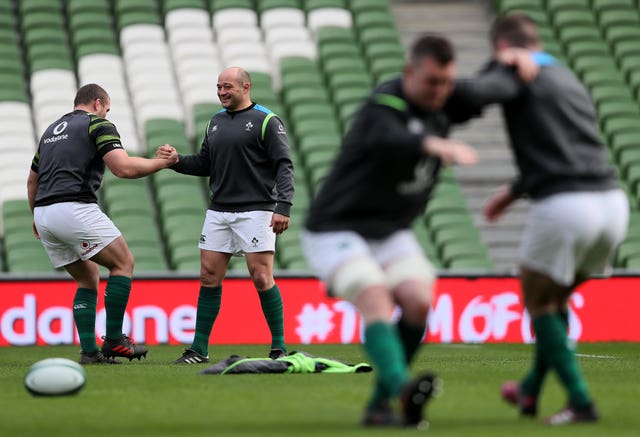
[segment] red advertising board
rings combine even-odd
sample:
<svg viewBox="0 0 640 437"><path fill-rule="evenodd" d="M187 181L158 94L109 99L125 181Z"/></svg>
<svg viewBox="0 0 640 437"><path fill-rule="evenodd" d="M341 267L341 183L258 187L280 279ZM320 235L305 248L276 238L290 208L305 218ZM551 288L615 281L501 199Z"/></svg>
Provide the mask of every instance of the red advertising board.
<svg viewBox="0 0 640 437"><path fill-rule="evenodd" d="M441 278L437 281L435 304L428 320L428 342L532 342L529 317L523 310L518 282L515 278L484 278ZM71 310L75 289L73 281L38 281L0 281L0 346L17 345L45 345L78 343ZM193 336L199 284L197 279L135 279L127 311L124 330L138 342L149 344L171 344L190 343ZM358 343L362 341L362 328L359 315L353 306L344 300L327 297L322 283L313 278L279 278L277 282L281 290L285 309L285 337L288 344L331 343ZM606 341L640 341L640 324L636 320L636 309L640 307L639 278L616 277L604 280L590 280L571 297L570 338L585 342ZM230 278L224 281L221 311L212 332L211 342L215 344L250 344L267 343L270 339L258 298L250 280ZM105 315L101 291L98 303L97 337L104 335Z"/></svg>

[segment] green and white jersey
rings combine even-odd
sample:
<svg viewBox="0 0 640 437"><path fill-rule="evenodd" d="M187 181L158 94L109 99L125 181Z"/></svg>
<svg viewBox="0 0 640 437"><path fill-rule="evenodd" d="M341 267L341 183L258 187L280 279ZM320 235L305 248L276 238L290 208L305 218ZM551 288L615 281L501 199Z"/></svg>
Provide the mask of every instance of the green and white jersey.
<svg viewBox="0 0 640 437"><path fill-rule="evenodd" d="M289 216L294 193L294 173L286 131L280 118L270 110L257 104L253 104L249 107L239 111L222 110L214 115L208 125L199 154L190 155L180 155L179 163L171 168L180 173L201 176L208 176L212 194L209 209L223 212L272 211Z"/></svg>
<svg viewBox="0 0 640 437"><path fill-rule="evenodd" d="M103 158L105 154L115 149L122 149L119 133L111 122L96 115L82 110L74 110L52 123L45 131L40 140L38 149L33 159L31 169L38 174L38 188L35 199L35 206L43 206L56 203L73 201L87 203L97 203L96 192L101 184L105 169Z"/></svg>

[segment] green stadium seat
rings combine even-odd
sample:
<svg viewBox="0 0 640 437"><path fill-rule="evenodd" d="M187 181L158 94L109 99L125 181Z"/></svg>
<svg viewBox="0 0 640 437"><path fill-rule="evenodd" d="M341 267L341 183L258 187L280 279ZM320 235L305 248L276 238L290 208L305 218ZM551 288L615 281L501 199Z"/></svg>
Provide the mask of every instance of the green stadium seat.
<svg viewBox="0 0 640 437"><path fill-rule="evenodd" d="M73 71L74 67L73 63L71 59L61 58L39 58L33 60L29 67L30 67L30 73L32 74L38 71L49 69L61 69L66 70Z"/></svg>
<svg viewBox="0 0 640 437"><path fill-rule="evenodd" d="M174 214L163 218L162 229L162 233L170 251L178 244L185 242L191 242L191 244L197 245L201 232L204 221L204 214L199 214L189 211L182 214Z"/></svg>
<svg viewBox="0 0 640 437"><path fill-rule="evenodd" d="M332 92L339 92L339 90L347 88L372 88L372 81L369 75L367 74L358 73L345 71L346 72L337 72L328 77L327 81Z"/></svg>
<svg viewBox="0 0 640 437"><path fill-rule="evenodd" d="M496 0L496 6L498 10L502 13L515 9L536 9L541 10L543 7L543 0Z"/></svg>
<svg viewBox="0 0 640 437"><path fill-rule="evenodd" d="M83 44L75 50L75 55L78 60L84 56L88 55L97 54L107 54L120 55L120 50L118 45L113 43L95 43L93 44Z"/></svg>
<svg viewBox="0 0 640 437"><path fill-rule="evenodd" d="M345 0L303 0L304 8L307 12L311 11L315 9L326 8L346 8L347 6Z"/></svg>
<svg viewBox="0 0 640 437"><path fill-rule="evenodd" d="M631 12L635 9L637 10L638 5L634 3L634 0L591 0L591 7L595 12L599 14L607 11L614 10L622 10L626 11Z"/></svg>
<svg viewBox="0 0 640 437"><path fill-rule="evenodd" d="M300 104L290 109L289 114L289 118L293 124L295 131L295 126L299 120L314 118L320 119L329 118L335 118L334 109L327 105L310 104L304 103L305 104Z"/></svg>
<svg viewBox="0 0 640 437"><path fill-rule="evenodd" d="M567 9L572 10L590 10L590 0L546 0L545 5L548 12L553 15L555 12Z"/></svg>
<svg viewBox="0 0 640 437"><path fill-rule="evenodd" d="M636 102L629 100L627 101L603 101L598 107L599 117L602 123L606 123L608 119L622 117L640 117L640 108Z"/></svg>
<svg viewBox="0 0 640 437"><path fill-rule="evenodd" d="M283 101L289 110L296 105L305 103L308 104L321 104L319 105L329 104L329 98L325 88L298 87L298 88L283 89Z"/></svg>
<svg viewBox="0 0 640 437"><path fill-rule="evenodd" d="M614 45L622 41L637 41L640 36L640 26L634 25L614 25L616 26L611 26L605 29L604 30L605 39L610 43L608 44Z"/></svg>
<svg viewBox="0 0 640 437"><path fill-rule="evenodd" d="M483 259L488 260L487 248L481 241L453 241L444 245L439 252L441 258L446 266L457 260L468 259Z"/></svg>
<svg viewBox="0 0 640 437"><path fill-rule="evenodd" d="M562 28L566 26L595 26L595 18L590 10L569 9L564 9L558 11L552 15L551 22L557 28Z"/></svg>
<svg viewBox="0 0 640 437"><path fill-rule="evenodd" d="M253 9L253 4L251 0L210 0L209 3L211 12L214 13L223 9L235 8L248 9Z"/></svg>
<svg viewBox="0 0 640 437"><path fill-rule="evenodd" d="M159 13L155 12L150 12L146 11L142 12L135 11L131 11L116 16L116 22L118 31L123 31L121 30L130 25L141 24L150 24L161 25L162 21Z"/></svg>
<svg viewBox="0 0 640 437"><path fill-rule="evenodd" d="M381 42L368 45L364 48L364 53L366 58L369 62L379 57L395 57L404 60L404 49L399 42Z"/></svg>
<svg viewBox="0 0 640 437"><path fill-rule="evenodd" d="M389 43L396 44L400 42L398 33L395 29L391 28L380 28L372 27L370 28L366 28L359 31L359 40L361 47L365 47L371 44L380 43Z"/></svg>
<svg viewBox="0 0 640 437"><path fill-rule="evenodd" d="M389 14L388 11L383 11L373 10L371 11L362 11L359 13L354 15L354 24L357 29L360 30L368 28L391 28L395 29L396 25L392 14Z"/></svg>
<svg viewBox="0 0 640 437"><path fill-rule="evenodd" d="M471 257L465 257L455 258L450 261L448 265L448 269L453 270L493 270L495 266L491 261L491 260L485 257L477 257L473 256Z"/></svg>
<svg viewBox="0 0 640 437"><path fill-rule="evenodd" d="M640 125L635 132L633 131L622 132L616 135L613 135L609 141L609 145L616 160L620 162L620 156L622 152L628 149L640 149Z"/></svg>
<svg viewBox="0 0 640 437"><path fill-rule="evenodd" d="M603 40L595 41L590 40L586 41L578 41L580 40L566 44L566 52L569 59L573 59L578 58L584 55L606 57L610 56L610 52L609 47Z"/></svg>
<svg viewBox="0 0 640 437"><path fill-rule="evenodd" d="M17 2L19 14L23 17L28 14L41 12L50 13L53 15L57 15L62 13L62 2L59 0L21 0Z"/></svg>
<svg viewBox="0 0 640 437"><path fill-rule="evenodd" d="M319 55L322 60L327 60L335 58L349 58L360 57L361 55L359 48L355 45L351 43L337 42L329 42L320 46L319 51Z"/></svg>
<svg viewBox="0 0 640 437"><path fill-rule="evenodd" d="M82 14L88 12L102 11L110 15L111 0L92 0L90 3L85 0L66 0L66 8L69 18L77 14Z"/></svg>
<svg viewBox="0 0 640 437"><path fill-rule="evenodd" d="M611 9L603 11L598 15L597 20L600 27L606 29L616 26L640 26L640 18L637 12L632 9L624 10L620 9L616 10Z"/></svg>
<svg viewBox="0 0 640 437"><path fill-rule="evenodd" d="M618 248L616 255L615 264L623 266L627 266L629 259L633 258L635 259L640 258L640 241L632 240L628 241L624 241Z"/></svg>
<svg viewBox="0 0 640 437"><path fill-rule="evenodd" d="M183 123L174 119L150 119L145 124L145 136L147 148L147 152L149 156L154 156L158 147L166 143L175 147L179 153L187 154L191 154L193 151L191 144L186 135L185 128Z"/></svg>
<svg viewBox="0 0 640 437"><path fill-rule="evenodd" d="M98 44L111 45L115 45L116 41L114 33L108 31L103 28L92 28L86 27L84 28L76 28L71 34L72 44L76 50L83 45L93 45Z"/></svg>
<svg viewBox="0 0 640 437"><path fill-rule="evenodd" d="M317 134L322 134L326 132L339 132L339 127L334 117L319 120L317 119L304 119L300 120L295 124L294 129L297 141L310 135Z"/></svg>
<svg viewBox="0 0 640 437"><path fill-rule="evenodd" d="M338 149L341 143L341 136L336 132L327 132L319 134L310 134L301 139L298 144L300 153L304 157L312 151L319 149L328 149L334 151Z"/></svg>
<svg viewBox="0 0 640 437"><path fill-rule="evenodd" d="M90 10L83 10L73 13L68 16L70 30L72 34L82 29L99 29L103 31L107 30L111 31L113 23L111 15L109 14L107 10L92 9Z"/></svg>
<svg viewBox="0 0 640 437"><path fill-rule="evenodd" d="M337 154L337 148L318 148L308 151L304 153L304 161L311 174L321 168L321 172L322 172L332 165L334 161Z"/></svg>
<svg viewBox="0 0 640 437"><path fill-rule="evenodd" d="M616 85L625 83L625 77L616 69L607 69L603 70L595 69L593 70L585 70L580 76L581 80L588 88L592 88L597 85Z"/></svg>
<svg viewBox="0 0 640 437"><path fill-rule="evenodd" d="M281 8L290 8L301 9L301 1L297 0L256 0L256 11L260 14L265 11L270 9Z"/></svg>
<svg viewBox="0 0 640 437"><path fill-rule="evenodd" d="M356 15L363 12L378 11L390 13L391 12L388 0L349 0L349 9Z"/></svg>
<svg viewBox="0 0 640 437"><path fill-rule="evenodd" d="M637 118L633 117L623 116L618 117L612 117L602 123L602 130L606 135L610 142L612 142L612 138L616 136L624 133L633 132L638 132L638 122Z"/></svg>
<svg viewBox="0 0 640 437"><path fill-rule="evenodd" d="M372 60L369 65L369 70L374 77L376 82L379 83L385 78L397 76L400 76L403 70L405 64L404 59L395 57L379 57Z"/></svg>
<svg viewBox="0 0 640 437"><path fill-rule="evenodd" d="M352 44L356 42L356 37L353 30L351 28L337 27L328 26L326 27L322 27L318 29L316 37L319 48L326 44L333 43L343 43Z"/></svg>
<svg viewBox="0 0 640 437"><path fill-rule="evenodd" d="M16 46L18 41L18 35L13 27L13 22L10 27L0 27L0 45L9 45Z"/></svg>
<svg viewBox="0 0 640 437"><path fill-rule="evenodd" d="M63 45L67 45L67 36L66 31L62 28L34 28L29 30L25 30L23 33L25 45L27 48L36 44L43 43L51 44L56 43Z"/></svg>
<svg viewBox="0 0 640 437"><path fill-rule="evenodd" d="M22 17L20 24L24 32L28 32L34 29L44 29L42 28L59 30L64 28L64 22L63 15L58 13L45 12L38 11L26 14Z"/></svg>
<svg viewBox="0 0 640 437"><path fill-rule="evenodd" d="M305 73L314 74L319 71L319 67L315 61L305 57L285 57L280 60L280 70L282 75L293 73Z"/></svg>
<svg viewBox="0 0 640 437"><path fill-rule="evenodd" d="M322 69L326 77L337 73L341 73L345 71L348 71L352 73L358 73L367 74L367 69L362 57L356 58L334 58L326 60L322 65Z"/></svg>
<svg viewBox="0 0 640 437"><path fill-rule="evenodd" d="M347 131L349 127L353 117L357 111L360 107L362 103L361 101L355 101L355 100L348 103L344 103L338 108L338 112L343 134Z"/></svg>
<svg viewBox="0 0 640 437"><path fill-rule="evenodd" d="M281 84L283 90L291 88L304 87L320 87L324 86L323 78L317 69L314 73L302 72L292 71L294 72L284 72L281 76Z"/></svg>
<svg viewBox="0 0 640 437"><path fill-rule="evenodd" d="M55 271L41 243L32 236L32 242L6 252L5 262L8 271L12 273L47 273Z"/></svg>
<svg viewBox="0 0 640 437"><path fill-rule="evenodd" d="M556 29L558 34L559 41L564 44L569 44L576 41L601 41L602 37L597 27L593 26L584 26L580 25L578 26L566 26Z"/></svg>
<svg viewBox="0 0 640 437"><path fill-rule="evenodd" d="M633 96L629 88L622 83L617 85L612 85L608 84L602 85L597 85L591 88L590 92L593 99L597 106L601 103L609 101L633 101Z"/></svg>
<svg viewBox="0 0 640 437"><path fill-rule="evenodd" d="M165 15L169 12L173 10L180 9L207 9L206 0L162 0L161 2L163 14Z"/></svg>

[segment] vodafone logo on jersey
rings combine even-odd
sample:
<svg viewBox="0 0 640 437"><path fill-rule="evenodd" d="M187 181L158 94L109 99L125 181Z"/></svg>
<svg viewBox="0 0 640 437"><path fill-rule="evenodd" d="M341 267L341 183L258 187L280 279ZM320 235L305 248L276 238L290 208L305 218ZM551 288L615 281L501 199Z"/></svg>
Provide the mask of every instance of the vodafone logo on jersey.
<svg viewBox="0 0 640 437"><path fill-rule="evenodd" d="M54 127L53 132L54 135L58 135L62 133L67 127L68 126L68 122L64 121Z"/></svg>
<svg viewBox="0 0 640 437"><path fill-rule="evenodd" d="M44 144L54 143L58 141L68 139L68 134L61 134L67 128L68 124L65 120L54 127L53 131L52 131L54 136L48 137L43 139Z"/></svg>

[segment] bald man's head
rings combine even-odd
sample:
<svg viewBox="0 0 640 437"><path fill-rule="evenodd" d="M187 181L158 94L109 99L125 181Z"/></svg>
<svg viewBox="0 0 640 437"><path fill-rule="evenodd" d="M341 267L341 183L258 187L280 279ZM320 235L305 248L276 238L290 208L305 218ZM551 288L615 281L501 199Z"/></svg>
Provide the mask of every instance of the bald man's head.
<svg viewBox="0 0 640 437"><path fill-rule="evenodd" d="M239 67L229 67L222 71L218 77L217 88L217 94L223 107L230 111L236 111L247 108L252 104L250 94L251 82L250 75L243 69Z"/></svg>

